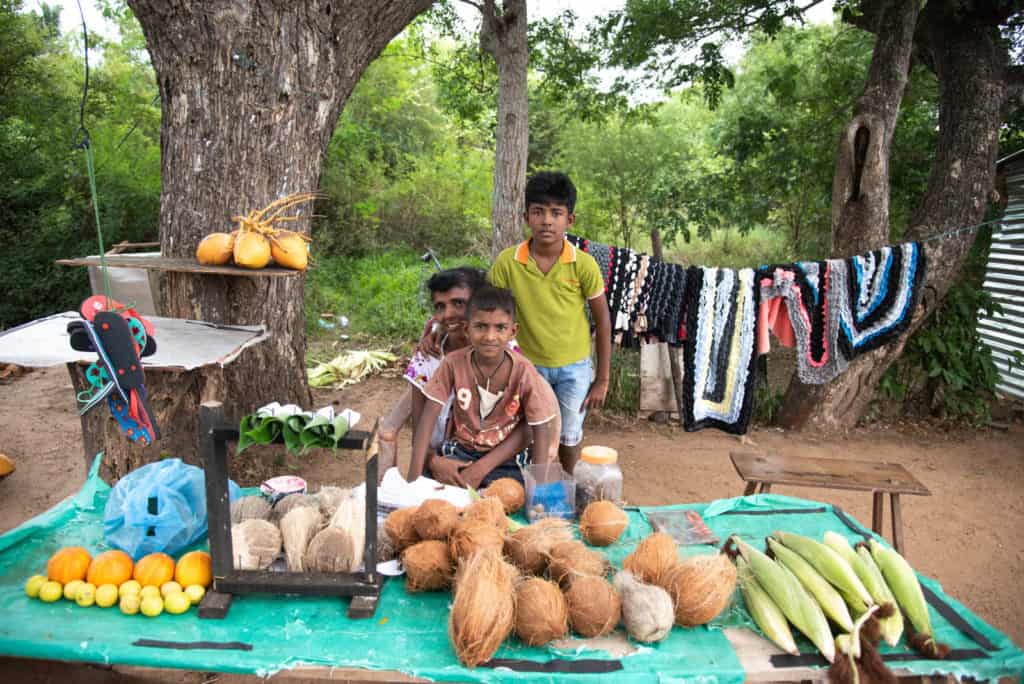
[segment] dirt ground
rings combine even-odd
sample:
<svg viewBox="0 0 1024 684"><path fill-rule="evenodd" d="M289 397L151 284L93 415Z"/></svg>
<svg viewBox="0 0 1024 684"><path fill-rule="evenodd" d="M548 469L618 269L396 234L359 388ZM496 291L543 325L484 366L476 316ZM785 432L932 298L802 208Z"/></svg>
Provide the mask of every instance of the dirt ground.
<svg viewBox="0 0 1024 684"><path fill-rule="evenodd" d="M1024 523L1024 426L1018 418L1004 430L953 433L925 424L863 428L835 441L771 429L752 429L748 443L714 430L688 434L678 427L596 415L588 423L585 443L609 445L618 449L625 482L624 495L630 504L651 505L705 501L742 494L743 485L729 461L729 451L750 450L809 456L901 463L930 489L931 497L902 497L905 554L917 570L938 580L948 593L1020 645L1024 645L1024 590L1019 583L1024 561L1020 530ZM6 531L79 490L86 472L72 387L64 367L31 372L0 385L0 450L16 460L17 471L0 482L0 531ZM46 666L14 659L0 659L0 677L7 681L110 681L241 682L250 678L179 672L152 675L59 665ZM322 484L352 484L362 478L355 456L335 457L326 452L304 457L264 457L241 476L243 480L273 473L296 473L306 478L314 492ZM376 378L344 390L317 392L317 407L333 402L362 411L368 424L387 410L404 386L401 378ZM871 524L871 497L868 493L776 486L773 492L825 501L839 505L863 523ZM407 461L409 430L404 433L400 461Z"/></svg>

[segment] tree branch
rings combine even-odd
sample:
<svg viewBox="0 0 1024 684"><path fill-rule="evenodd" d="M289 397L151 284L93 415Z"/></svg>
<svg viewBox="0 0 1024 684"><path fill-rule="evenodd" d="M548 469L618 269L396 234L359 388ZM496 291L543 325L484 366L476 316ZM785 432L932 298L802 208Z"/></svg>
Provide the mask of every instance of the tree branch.
<svg viewBox="0 0 1024 684"><path fill-rule="evenodd" d="M482 13L485 11L483 5L479 3L472 0L459 0L459 2L472 6Z"/></svg>

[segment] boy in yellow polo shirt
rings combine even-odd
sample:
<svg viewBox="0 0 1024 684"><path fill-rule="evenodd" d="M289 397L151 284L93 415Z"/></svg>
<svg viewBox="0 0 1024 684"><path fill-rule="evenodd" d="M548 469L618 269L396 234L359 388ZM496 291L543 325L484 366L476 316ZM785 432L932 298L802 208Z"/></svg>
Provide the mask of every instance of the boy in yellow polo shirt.
<svg viewBox="0 0 1024 684"><path fill-rule="evenodd" d="M581 451L585 413L588 408L601 408L607 394L610 369L611 325L603 278L593 257L577 249L566 240L565 233L575 220L576 189L569 178L561 172L539 172L527 181L525 218L531 237L517 246L502 250L487 276L494 285L511 290L519 306L519 330L517 339L524 354L551 385L558 399L562 422L559 455L563 468L571 474ZM586 312L588 304L596 326L597 371L594 375L591 359L591 334Z"/></svg>

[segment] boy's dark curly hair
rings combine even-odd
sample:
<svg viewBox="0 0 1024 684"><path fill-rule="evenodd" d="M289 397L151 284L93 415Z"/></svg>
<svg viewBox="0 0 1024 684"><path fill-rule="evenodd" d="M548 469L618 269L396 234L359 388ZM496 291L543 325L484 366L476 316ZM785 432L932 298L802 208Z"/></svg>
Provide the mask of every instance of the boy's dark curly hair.
<svg viewBox="0 0 1024 684"><path fill-rule="evenodd" d="M507 312L514 322L516 318L516 305L514 297L509 290L486 285L475 291L467 306L466 315L468 320L476 311L485 311L490 312L499 310Z"/></svg>
<svg viewBox="0 0 1024 684"><path fill-rule="evenodd" d="M533 203L552 203L564 205L569 213L574 213L577 194L576 188L566 174L558 171L544 171L536 173L528 178L525 189L526 209Z"/></svg>

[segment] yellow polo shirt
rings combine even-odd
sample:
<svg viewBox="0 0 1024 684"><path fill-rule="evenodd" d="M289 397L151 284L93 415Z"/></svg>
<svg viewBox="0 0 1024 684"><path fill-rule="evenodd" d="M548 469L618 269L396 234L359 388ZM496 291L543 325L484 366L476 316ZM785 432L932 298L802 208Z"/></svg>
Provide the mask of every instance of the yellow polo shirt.
<svg viewBox="0 0 1024 684"><path fill-rule="evenodd" d="M576 249L570 242L564 241L561 255L547 274L542 273L529 253L529 240L500 252L487 277L493 285L511 290L516 300L519 329L517 340L525 356L537 366L560 367L581 361L591 354L591 335L585 308L586 302L604 293L604 282L598 265L592 256Z"/></svg>

